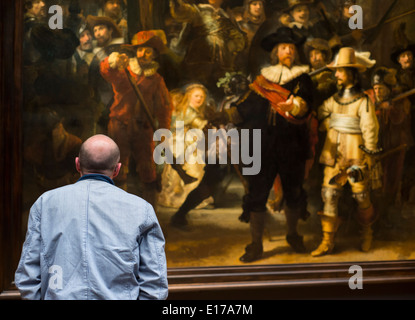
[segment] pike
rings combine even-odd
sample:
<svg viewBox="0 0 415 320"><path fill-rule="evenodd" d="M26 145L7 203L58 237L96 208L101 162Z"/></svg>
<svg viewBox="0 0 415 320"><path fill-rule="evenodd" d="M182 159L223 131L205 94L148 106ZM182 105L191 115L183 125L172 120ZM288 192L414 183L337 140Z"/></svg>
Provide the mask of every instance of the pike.
<svg viewBox="0 0 415 320"><path fill-rule="evenodd" d="M132 78L127 68L124 69L124 70L126 74L127 78L135 93L138 99L137 105L139 103L140 103L144 110L147 118L154 132L155 131L157 130L154 119L146 102L140 90L135 82ZM171 164L172 168L176 171L185 184L189 184L193 182L197 181L197 179L187 174L181 166L181 165L177 164L177 162L173 154L173 163Z"/></svg>
<svg viewBox="0 0 415 320"><path fill-rule="evenodd" d="M353 166L349 168L341 170L338 174L331 178L329 182L330 185L340 184L344 184L348 178L351 178L358 182L363 180L363 173L358 167L354 168ZM359 148L369 155L375 158L376 162L378 162L388 157L393 154L405 149L407 147L406 143L401 145L385 152L383 152L383 149L378 149L374 151L367 149L364 145L360 145Z"/></svg>
<svg viewBox="0 0 415 320"><path fill-rule="evenodd" d="M409 15L411 15L415 13L415 10L411 10L409 11L394 17L387 19L382 22L382 25L388 24L397 20L399 20ZM369 32L374 29L380 29L381 25L377 24L366 28L364 30L365 32ZM340 36L340 39L345 39L353 36L353 32ZM376 31L372 31L373 34L376 35Z"/></svg>
<svg viewBox="0 0 415 320"><path fill-rule="evenodd" d="M383 152L383 149L379 149L375 151L368 150L364 145L360 145L359 148L363 151L370 156L372 156L376 158L374 159L378 162L391 155L407 148L407 144L403 144L399 146L389 150L385 152Z"/></svg>
<svg viewBox="0 0 415 320"><path fill-rule="evenodd" d="M307 74L311 77L327 70L331 70L326 66L323 67L313 71L312 71Z"/></svg>
<svg viewBox="0 0 415 320"><path fill-rule="evenodd" d="M373 31L371 31L364 41L364 44L368 44L372 43L379 33L380 29L381 29L390 13L393 9L398 1L399 0L394 0L394 1L389 7L385 14L382 17L378 23L375 27Z"/></svg>

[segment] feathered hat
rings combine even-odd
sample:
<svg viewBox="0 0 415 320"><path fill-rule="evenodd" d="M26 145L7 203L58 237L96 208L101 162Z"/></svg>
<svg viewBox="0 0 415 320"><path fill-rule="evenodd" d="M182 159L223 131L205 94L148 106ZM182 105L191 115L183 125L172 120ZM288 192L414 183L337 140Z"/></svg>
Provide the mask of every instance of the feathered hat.
<svg viewBox="0 0 415 320"><path fill-rule="evenodd" d="M376 64L376 60L370 59L370 52L355 52L354 48L348 47L344 47L339 50L338 54L333 62L326 66L333 70L339 68L343 68L347 67L351 68L355 68L359 70L359 72L363 72L372 67Z"/></svg>

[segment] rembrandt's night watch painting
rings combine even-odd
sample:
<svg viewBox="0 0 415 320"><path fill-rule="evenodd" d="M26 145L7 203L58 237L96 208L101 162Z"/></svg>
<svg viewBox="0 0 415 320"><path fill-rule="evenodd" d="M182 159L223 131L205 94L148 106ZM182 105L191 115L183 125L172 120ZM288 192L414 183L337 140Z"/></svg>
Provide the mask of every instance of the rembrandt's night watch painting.
<svg viewBox="0 0 415 320"><path fill-rule="evenodd" d="M114 181L118 187L143 198L154 207L166 240L168 268L407 260L415 260L415 2L403 0L308 0L23 0L21 76L22 82L22 188L21 192L22 240L26 231L27 217L31 205L45 191L75 182L79 179L74 160L83 141L95 134L107 134L118 144L121 154L121 171Z"/></svg>

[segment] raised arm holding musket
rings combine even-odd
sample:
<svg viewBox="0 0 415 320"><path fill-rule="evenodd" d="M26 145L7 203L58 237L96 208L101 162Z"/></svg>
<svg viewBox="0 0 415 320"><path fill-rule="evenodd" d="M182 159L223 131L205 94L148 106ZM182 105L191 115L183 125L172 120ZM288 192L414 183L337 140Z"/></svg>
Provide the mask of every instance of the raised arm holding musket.
<svg viewBox="0 0 415 320"><path fill-rule="evenodd" d="M161 75L157 72L158 64L154 58L164 50L164 43L156 31L141 31L135 35L132 41L132 45L124 46L123 50L133 52L132 58L121 52L114 52L100 64L102 77L111 83L114 91L114 101L110 109L108 133L120 147L122 160L125 165L121 171L117 182L121 187L126 189L130 157L134 158L136 165L136 170L143 185L142 197L153 205L156 203L157 193L159 189L156 172L156 165L153 158L154 145L153 136L155 126L146 113L146 106L157 123L157 128L170 129L171 114L173 109L169 92ZM138 97L136 92L131 84L131 80L135 83L142 95L142 100Z"/></svg>

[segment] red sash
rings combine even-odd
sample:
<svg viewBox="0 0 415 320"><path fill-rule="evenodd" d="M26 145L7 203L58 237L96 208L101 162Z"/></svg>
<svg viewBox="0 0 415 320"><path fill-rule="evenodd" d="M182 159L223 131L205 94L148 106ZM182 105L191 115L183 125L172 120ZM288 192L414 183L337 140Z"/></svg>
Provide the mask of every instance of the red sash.
<svg viewBox="0 0 415 320"><path fill-rule="evenodd" d="M288 121L294 124L304 124L307 120L307 118L303 119L298 119L293 116L287 112L284 111L277 105L281 102L285 102L291 94L290 91L282 87L278 84L269 81L263 76L260 74L250 86L251 89L255 92L269 101L272 109L283 117Z"/></svg>

